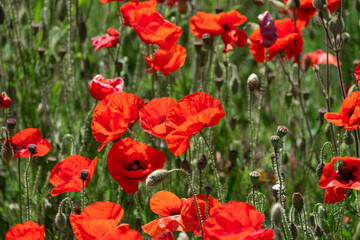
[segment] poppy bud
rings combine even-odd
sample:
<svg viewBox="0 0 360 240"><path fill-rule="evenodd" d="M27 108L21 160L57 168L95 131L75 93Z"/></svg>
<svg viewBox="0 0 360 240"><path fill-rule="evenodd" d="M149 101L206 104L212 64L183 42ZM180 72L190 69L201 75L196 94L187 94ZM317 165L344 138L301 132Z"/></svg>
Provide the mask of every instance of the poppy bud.
<svg viewBox="0 0 360 240"><path fill-rule="evenodd" d="M345 144L350 145L351 145L355 142L354 141L352 134L351 135L350 131L346 131L344 135L344 140Z"/></svg>
<svg viewBox="0 0 360 240"><path fill-rule="evenodd" d="M28 149L31 155L34 155L36 152L36 145L34 144L29 144L28 147Z"/></svg>
<svg viewBox="0 0 360 240"><path fill-rule="evenodd" d="M215 83L218 89L220 89L223 84L224 80L222 77L219 77L215 78Z"/></svg>
<svg viewBox="0 0 360 240"><path fill-rule="evenodd" d="M179 232L177 239L178 240L190 240L190 239L186 233L184 232ZM169 232L163 232L166 233L166 235L164 234L162 234L158 236L160 237L163 235L164 235L164 238L160 238L161 239L173 239L173 235L168 229L167 231Z"/></svg>
<svg viewBox="0 0 360 240"><path fill-rule="evenodd" d="M269 155L272 161L273 160L276 158L276 155L273 151L272 153L269 154L271 155Z"/></svg>
<svg viewBox="0 0 360 240"><path fill-rule="evenodd" d="M322 9L324 5L326 5L323 0L313 0L313 7L319 10L321 10Z"/></svg>
<svg viewBox="0 0 360 240"><path fill-rule="evenodd" d="M4 24L5 20L5 13L3 8L1 4L0 5L0 25Z"/></svg>
<svg viewBox="0 0 360 240"><path fill-rule="evenodd" d="M323 234L323 229L318 225L316 225L314 229L314 233L316 237L321 238L322 237L324 233Z"/></svg>
<svg viewBox="0 0 360 240"><path fill-rule="evenodd" d="M324 166L325 166L324 163L320 163L317 167L316 169L316 173L319 179L321 178Z"/></svg>
<svg viewBox="0 0 360 240"><path fill-rule="evenodd" d="M35 36L37 34L42 25L42 24L41 22L33 21L32 21L30 25L31 25L32 30L33 30Z"/></svg>
<svg viewBox="0 0 360 240"><path fill-rule="evenodd" d="M200 171L204 170L207 164L207 158L205 154L203 153L201 153L197 162L197 166Z"/></svg>
<svg viewBox="0 0 360 240"><path fill-rule="evenodd" d="M202 35L202 37L204 44L205 49L210 50L208 49L212 49L214 40L211 36L210 38L210 34L206 33Z"/></svg>
<svg viewBox="0 0 360 240"><path fill-rule="evenodd" d="M280 186L280 184L276 184L272 186L273 197L274 196L278 201ZM284 192L284 187L282 184L282 192Z"/></svg>
<svg viewBox="0 0 360 240"><path fill-rule="evenodd" d="M268 47L269 47L277 40L278 36L276 27L275 27L273 19L271 15L268 11L265 11L265 12L259 15L258 16L259 23L260 27L260 32L263 38L260 42L261 45L267 48Z"/></svg>
<svg viewBox="0 0 360 240"><path fill-rule="evenodd" d="M8 162L10 162L13 156L13 150L9 142L7 141L5 141L5 142L2 146L1 152L4 159Z"/></svg>
<svg viewBox="0 0 360 240"><path fill-rule="evenodd" d="M277 0L268 0L270 4L274 6L277 9L282 12L285 11L287 11L285 4L281 1Z"/></svg>
<svg viewBox="0 0 360 240"><path fill-rule="evenodd" d="M16 125L16 119L12 118L8 118L10 119L7 119L6 124L6 129L10 132L15 129Z"/></svg>
<svg viewBox="0 0 360 240"><path fill-rule="evenodd" d="M288 0L288 1L286 6L289 10L294 11L298 8L297 7L295 0Z"/></svg>
<svg viewBox="0 0 360 240"><path fill-rule="evenodd" d="M189 173L190 171L191 173L191 168L190 164L187 160L183 160L180 164L180 168L184 170Z"/></svg>
<svg viewBox="0 0 360 240"><path fill-rule="evenodd" d="M327 109L323 108L320 108L318 111L319 116L318 114L319 121L320 120L324 119L324 115L328 112Z"/></svg>
<svg viewBox="0 0 360 240"><path fill-rule="evenodd" d="M178 12L181 14L186 14L188 10L188 6L186 0L179 0L178 3Z"/></svg>
<svg viewBox="0 0 360 240"><path fill-rule="evenodd" d="M289 227L290 231L290 233L293 239L296 239L298 235L298 231L297 226L293 223L291 223Z"/></svg>
<svg viewBox="0 0 360 240"><path fill-rule="evenodd" d="M80 170L80 178L83 182L84 181L88 180L89 171L87 169L84 169Z"/></svg>
<svg viewBox="0 0 360 240"><path fill-rule="evenodd" d="M140 232L142 231L142 228L141 227L143 224L141 217L137 217L135 223L135 228L134 226L135 230L136 230Z"/></svg>
<svg viewBox="0 0 360 240"><path fill-rule="evenodd" d="M65 228L67 219L65 214L63 213L57 213L55 219L55 223L56 227L60 230L63 230Z"/></svg>
<svg viewBox="0 0 360 240"><path fill-rule="evenodd" d="M311 64L311 60L310 56L306 56L305 58L304 65L304 71L306 71L310 68Z"/></svg>
<svg viewBox="0 0 360 240"><path fill-rule="evenodd" d="M345 24L343 19L340 14L339 12L337 15L336 15L330 20L329 25L329 29L335 37L339 34L343 32L345 27Z"/></svg>
<svg viewBox="0 0 360 240"><path fill-rule="evenodd" d="M205 186L204 189L206 195L209 196L212 190L213 189L209 186Z"/></svg>
<svg viewBox="0 0 360 240"><path fill-rule="evenodd" d="M162 169L158 170L156 170L149 175L146 180L146 186L151 187L155 186L159 184L165 180L168 176L169 175L169 171Z"/></svg>
<svg viewBox="0 0 360 240"><path fill-rule="evenodd" d="M247 85L249 90L252 91L256 89L257 87L258 89L259 84L259 80L256 74L253 73L248 77L247 81Z"/></svg>
<svg viewBox="0 0 360 240"><path fill-rule="evenodd" d="M117 74L120 75L121 72L123 68L123 63L118 61L116 61L115 64L115 69Z"/></svg>
<svg viewBox="0 0 360 240"><path fill-rule="evenodd" d="M222 7L224 6L218 5L215 7L215 11L217 14L223 12L224 8Z"/></svg>
<svg viewBox="0 0 360 240"><path fill-rule="evenodd" d="M283 208L280 203L276 203L275 206L274 204L271 210L271 219L274 225L278 227L280 226L282 220L283 214L283 210L284 212Z"/></svg>
<svg viewBox="0 0 360 240"><path fill-rule="evenodd" d="M300 214L303 209L304 203L304 201L303 197L300 193L296 192L298 193L294 193L292 197L292 203L294 207Z"/></svg>
<svg viewBox="0 0 360 240"><path fill-rule="evenodd" d="M279 143L280 137L277 135L273 135L275 136L271 136L270 139L272 145L274 149L277 149L279 147Z"/></svg>
<svg viewBox="0 0 360 240"><path fill-rule="evenodd" d="M253 187L256 187L258 185L258 181L260 177L260 173L257 171L252 171L250 174L250 179Z"/></svg>
<svg viewBox="0 0 360 240"><path fill-rule="evenodd" d="M331 18L332 17L329 10L326 5L323 5L322 9L320 9L318 13L319 13L319 16L327 21L329 21ZM321 23L320 26L322 25Z"/></svg>
<svg viewBox="0 0 360 240"><path fill-rule="evenodd" d="M287 127L282 125L279 125L277 128L277 136L279 136L281 138L285 136L289 131Z"/></svg>
<svg viewBox="0 0 360 240"><path fill-rule="evenodd" d="M41 58L43 57L45 52L45 48L44 47L40 47L37 49L38 53L39 59L43 59Z"/></svg>
<svg viewBox="0 0 360 240"><path fill-rule="evenodd" d="M264 4L264 0L252 0L255 5L259 6L263 6Z"/></svg>

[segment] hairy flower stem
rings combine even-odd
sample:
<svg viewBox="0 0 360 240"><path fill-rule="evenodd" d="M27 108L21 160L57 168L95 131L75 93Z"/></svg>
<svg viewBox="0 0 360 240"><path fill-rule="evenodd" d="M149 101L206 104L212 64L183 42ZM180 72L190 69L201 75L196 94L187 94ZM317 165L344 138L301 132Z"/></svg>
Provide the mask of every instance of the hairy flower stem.
<svg viewBox="0 0 360 240"><path fill-rule="evenodd" d="M216 167L216 165L213 152L212 151L211 147L205 137L201 131L200 132L200 133L206 144L208 148L210 156L211 156L211 163L212 169L215 175L216 185L216 187L217 195L221 203L223 203L221 191L221 187L218 173Z"/></svg>
<svg viewBox="0 0 360 240"><path fill-rule="evenodd" d="M205 213L207 218L209 218L208 207L208 195L206 195L206 204Z"/></svg>
<svg viewBox="0 0 360 240"><path fill-rule="evenodd" d="M305 230L306 225L304 228L304 222L303 221L301 211L299 214L300 225L302 230L303 240L304 240L308 239L305 237L307 236L306 233L306 228Z"/></svg>
<svg viewBox="0 0 360 240"><path fill-rule="evenodd" d="M339 84L341 89L341 93L344 100L346 97L345 89L343 79L342 72L340 64L340 57L338 49L336 52L335 50L335 54L337 62L337 67L339 80Z"/></svg>
<svg viewBox="0 0 360 240"><path fill-rule="evenodd" d="M87 132L87 127L89 123L90 116L92 116L93 111L95 108L98 102L97 100L93 105L89 112L87 114L84 120L84 124L82 130L81 147L79 152L81 155L84 149L85 147L86 149Z"/></svg>
<svg viewBox="0 0 360 240"><path fill-rule="evenodd" d="M248 113L250 129L249 128L250 134L249 133L250 137L250 169L253 169L254 167L255 161L254 154L254 150L253 133L253 129L252 112L252 104L253 92L251 91L249 92L248 105Z"/></svg>
<svg viewBox="0 0 360 240"><path fill-rule="evenodd" d="M22 190L21 173L21 169L20 158L18 158L18 182L19 192L18 196L19 200L20 214L20 223L22 223Z"/></svg>
<svg viewBox="0 0 360 240"><path fill-rule="evenodd" d="M258 106L258 118L257 125L255 129L255 136L253 145L255 149L258 141L258 136L261 123L261 116L263 104L264 95L265 95L267 90L268 76L268 70L269 72L268 63L268 48L266 48L265 53L265 61L264 65L265 67L265 72L264 76L261 81L261 88Z"/></svg>
<svg viewBox="0 0 360 240"><path fill-rule="evenodd" d="M85 182L86 181L82 180L82 184L81 199L81 211L83 211L85 207Z"/></svg>
<svg viewBox="0 0 360 240"><path fill-rule="evenodd" d="M279 202L281 205L282 201L282 189L283 185L281 173L280 168L280 162L279 157L278 148L274 148L275 156L276 167L276 171L278 176L279 186Z"/></svg>
<svg viewBox="0 0 360 240"><path fill-rule="evenodd" d="M58 213L62 213L63 211L63 205L67 202L69 203L71 211L71 213L74 213L73 203L71 198L69 197L67 197L63 199L60 203L58 209Z"/></svg>
<svg viewBox="0 0 360 240"><path fill-rule="evenodd" d="M336 230L335 235L336 235L335 238L338 234L340 230L340 234L341 232L342 227L341 229L341 227L344 219L344 215L347 203L347 198L346 196L342 203L341 210L341 214L336 227L335 232Z"/></svg>
<svg viewBox="0 0 360 240"><path fill-rule="evenodd" d="M32 154L31 154L28 161L25 172L25 179L26 197L26 221L30 221L31 215L30 197L30 193L29 178L29 173L32 160L33 157Z"/></svg>

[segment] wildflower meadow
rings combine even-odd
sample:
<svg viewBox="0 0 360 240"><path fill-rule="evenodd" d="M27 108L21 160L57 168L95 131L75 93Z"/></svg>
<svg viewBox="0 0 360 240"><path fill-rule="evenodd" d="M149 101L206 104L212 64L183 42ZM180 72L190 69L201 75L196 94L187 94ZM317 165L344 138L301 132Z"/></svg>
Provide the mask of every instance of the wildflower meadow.
<svg viewBox="0 0 360 240"><path fill-rule="evenodd" d="M0 0L0 125L1 129L0 194L0 239L11 240L148 240L271 240L360 239L360 110L360 0L46 0Z"/></svg>

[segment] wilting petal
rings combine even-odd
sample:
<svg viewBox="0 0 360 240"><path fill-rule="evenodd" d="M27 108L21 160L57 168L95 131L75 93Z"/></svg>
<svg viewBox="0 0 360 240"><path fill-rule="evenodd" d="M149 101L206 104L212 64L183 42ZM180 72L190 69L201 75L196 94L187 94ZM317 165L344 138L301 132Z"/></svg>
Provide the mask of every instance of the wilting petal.
<svg viewBox="0 0 360 240"><path fill-rule="evenodd" d="M263 12L265 13L259 15L258 18L260 27L260 31L263 38L262 42L261 40L260 43L261 45L265 47L269 47L277 40L278 36L277 32L273 19L271 15L268 11Z"/></svg>

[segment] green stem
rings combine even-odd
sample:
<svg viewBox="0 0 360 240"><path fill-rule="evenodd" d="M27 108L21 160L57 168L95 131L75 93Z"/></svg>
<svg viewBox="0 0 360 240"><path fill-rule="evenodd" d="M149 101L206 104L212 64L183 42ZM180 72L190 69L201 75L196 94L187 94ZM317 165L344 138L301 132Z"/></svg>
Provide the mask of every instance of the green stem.
<svg viewBox="0 0 360 240"><path fill-rule="evenodd" d="M85 182L83 179L82 184L81 199L81 211L83 211L85 207L85 187L84 182Z"/></svg>
<svg viewBox="0 0 360 240"><path fill-rule="evenodd" d="M304 231L306 231L303 225L304 225L302 218L302 214L300 212L299 217L301 226L303 238L303 240L306 240L305 236L306 238L306 232Z"/></svg>
<svg viewBox="0 0 360 240"><path fill-rule="evenodd" d="M63 199L60 203L58 210L59 213L62 213L63 211L63 205L66 203L64 202L68 202L70 206L71 210L71 213L75 212L74 211L72 199L69 197L67 197Z"/></svg>
<svg viewBox="0 0 360 240"><path fill-rule="evenodd" d="M278 155L278 149L276 148L274 148L275 155L276 169L278 177L279 183L279 203L282 204L282 178L280 170L280 163Z"/></svg>
<svg viewBox="0 0 360 240"><path fill-rule="evenodd" d="M211 164L214 174L215 172L216 188L217 194L219 199L221 203L223 203L221 191L221 187L219 179L219 176L216 167L216 165L213 153L211 148L208 142L202 132L200 130L200 133L204 140L208 148L210 156L211 156Z"/></svg>
<svg viewBox="0 0 360 240"><path fill-rule="evenodd" d="M26 221L30 221L31 212L30 199L30 194L29 177L29 172L32 160L32 155L30 155L27 166L26 165L25 175L25 179L26 197Z"/></svg>
<svg viewBox="0 0 360 240"><path fill-rule="evenodd" d="M22 190L21 173L21 169L20 158L18 158L18 182L19 190L19 194L18 199L19 197L20 214L20 221L18 222L22 223Z"/></svg>

